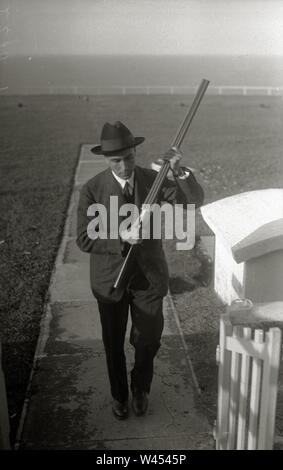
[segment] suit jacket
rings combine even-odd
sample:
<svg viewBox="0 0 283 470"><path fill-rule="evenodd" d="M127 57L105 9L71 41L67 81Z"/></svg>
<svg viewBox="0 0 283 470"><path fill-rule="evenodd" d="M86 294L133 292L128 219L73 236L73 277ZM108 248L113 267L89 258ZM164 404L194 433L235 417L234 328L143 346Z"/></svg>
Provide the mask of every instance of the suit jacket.
<svg viewBox="0 0 283 470"><path fill-rule="evenodd" d="M118 209L125 203L121 187L109 168L90 179L81 189L78 208L77 245L82 251L90 253L90 276L92 292L98 300L108 303L119 301L123 295L125 288L112 290L112 287L117 277L124 260L122 253L122 245L120 239L105 239L97 238L93 240L88 236L87 227L93 217L87 216L87 211L90 205L97 203L104 205L109 217L110 211L110 196L118 196ZM169 277L167 265L162 246L162 241L154 239L142 240L142 244L137 247L135 259L148 281L154 286L156 293L162 297L167 294ZM166 201L172 204L176 203L183 204L195 204L198 208L203 202L203 191L191 171L189 176L185 180L177 178L173 182L167 179L161 190L158 202ZM135 166L135 204L140 208L150 190L156 175L156 171Z"/></svg>

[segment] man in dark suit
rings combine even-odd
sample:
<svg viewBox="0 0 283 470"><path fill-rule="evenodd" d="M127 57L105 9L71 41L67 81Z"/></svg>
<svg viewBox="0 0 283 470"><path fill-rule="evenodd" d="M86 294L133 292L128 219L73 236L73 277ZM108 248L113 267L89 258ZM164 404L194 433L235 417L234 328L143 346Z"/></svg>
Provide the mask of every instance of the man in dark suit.
<svg viewBox="0 0 283 470"><path fill-rule="evenodd" d="M135 237L127 238L122 232L116 239L110 236L101 238L91 236L90 227L95 215L89 208L95 203L105 206L108 219L107 227L109 227L112 208L110 202L112 196L116 196L118 200L117 210L125 203L133 203L140 209L156 177L156 171L135 165L136 146L143 142L144 137L134 137L127 127L119 121L114 124L105 123L101 135L101 144L92 149L94 154L104 155L108 168L89 180L81 190L78 211L77 243L80 249L91 254L90 263L91 289L98 303L109 378L113 400L112 411L117 419L125 419L128 415L128 385L124 346L129 308L131 313L132 323L130 342L135 349L135 362L131 374L132 407L137 416L145 414L148 406L148 397L152 380L154 358L160 346L160 341L164 323L162 309L163 298L167 293L169 276L161 240L152 238L141 240ZM174 178L165 182L160 192L159 202L164 201L171 203L194 204L198 207L203 203L203 190L190 170L180 167L181 154L172 148L167 155ZM135 245L135 257L127 280L121 288L112 289L129 247ZM124 219L120 215L119 224Z"/></svg>

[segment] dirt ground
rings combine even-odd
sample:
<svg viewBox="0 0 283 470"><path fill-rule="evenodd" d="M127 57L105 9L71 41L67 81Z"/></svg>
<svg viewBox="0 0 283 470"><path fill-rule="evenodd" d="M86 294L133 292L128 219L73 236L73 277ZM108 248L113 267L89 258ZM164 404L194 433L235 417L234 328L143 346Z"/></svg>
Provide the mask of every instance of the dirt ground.
<svg viewBox="0 0 283 470"><path fill-rule="evenodd" d="M78 156L79 144L99 141L100 128L105 121L121 120L132 129L133 133L147 137L144 145L138 148L138 162L145 166L163 154L169 146L192 100L191 96L26 96L17 97L1 96L0 101L1 134L0 161L0 261L1 266L0 335L3 351L3 368L6 376L10 418L13 439L17 428L36 344L45 297L64 222ZM282 101L280 97L254 97L206 96L183 145L184 163L192 167L205 192L205 203L244 191L282 186L283 177L282 150ZM176 252L173 242L167 242L165 247L171 275L170 288L202 391L202 398L197 401L212 423L216 415L216 390L217 370L215 360L215 349L218 339L218 319L224 308L216 297L210 285L212 266L197 248L187 253ZM277 432L283 435L282 384L278 404ZM197 221L197 235L205 234L209 231L198 214Z"/></svg>

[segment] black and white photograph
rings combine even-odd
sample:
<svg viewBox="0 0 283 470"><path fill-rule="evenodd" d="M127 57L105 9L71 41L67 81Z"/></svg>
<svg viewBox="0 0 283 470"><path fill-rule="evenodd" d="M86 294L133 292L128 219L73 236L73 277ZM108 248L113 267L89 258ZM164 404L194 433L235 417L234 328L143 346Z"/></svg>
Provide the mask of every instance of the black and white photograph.
<svg viewBox="0 0 283 470"><path fill-rule="evenodd" d="M227 455L212 451L283 450L283 366L282 362L283 288L283 1L271 0L0 0L0 449L7 456L31 451L91 451L93 465L188 465L192 458Z"/></svg>

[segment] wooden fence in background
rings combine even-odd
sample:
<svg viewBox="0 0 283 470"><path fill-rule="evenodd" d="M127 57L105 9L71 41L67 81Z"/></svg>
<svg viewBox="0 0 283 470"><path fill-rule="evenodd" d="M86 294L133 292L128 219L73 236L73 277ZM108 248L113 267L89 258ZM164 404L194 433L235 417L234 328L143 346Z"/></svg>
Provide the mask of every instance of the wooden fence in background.
<svg viewBox="0 0 283 470"><path fill-rule="evenodd" d="M164 86L155 86L151 85L145 86L123 86L119 85L108 87L84 87L77 85L60 87L51 85L47 87L19 88L12 90L7 86L0 87L0 93L3 95L17 95L44 94L49 94L53 95L60 94L83 95L169 95L186 95L195 94L197 86L176 86L172 85ZM283 97L283 86L252 86L234 85L230 86L224 85L220 85L216 86L210 85L207 90L207 94L212 95L225 95L229 96L233 95L248 96L254 95L255 96L261 95L266 96L279 96Z"/></svg>

